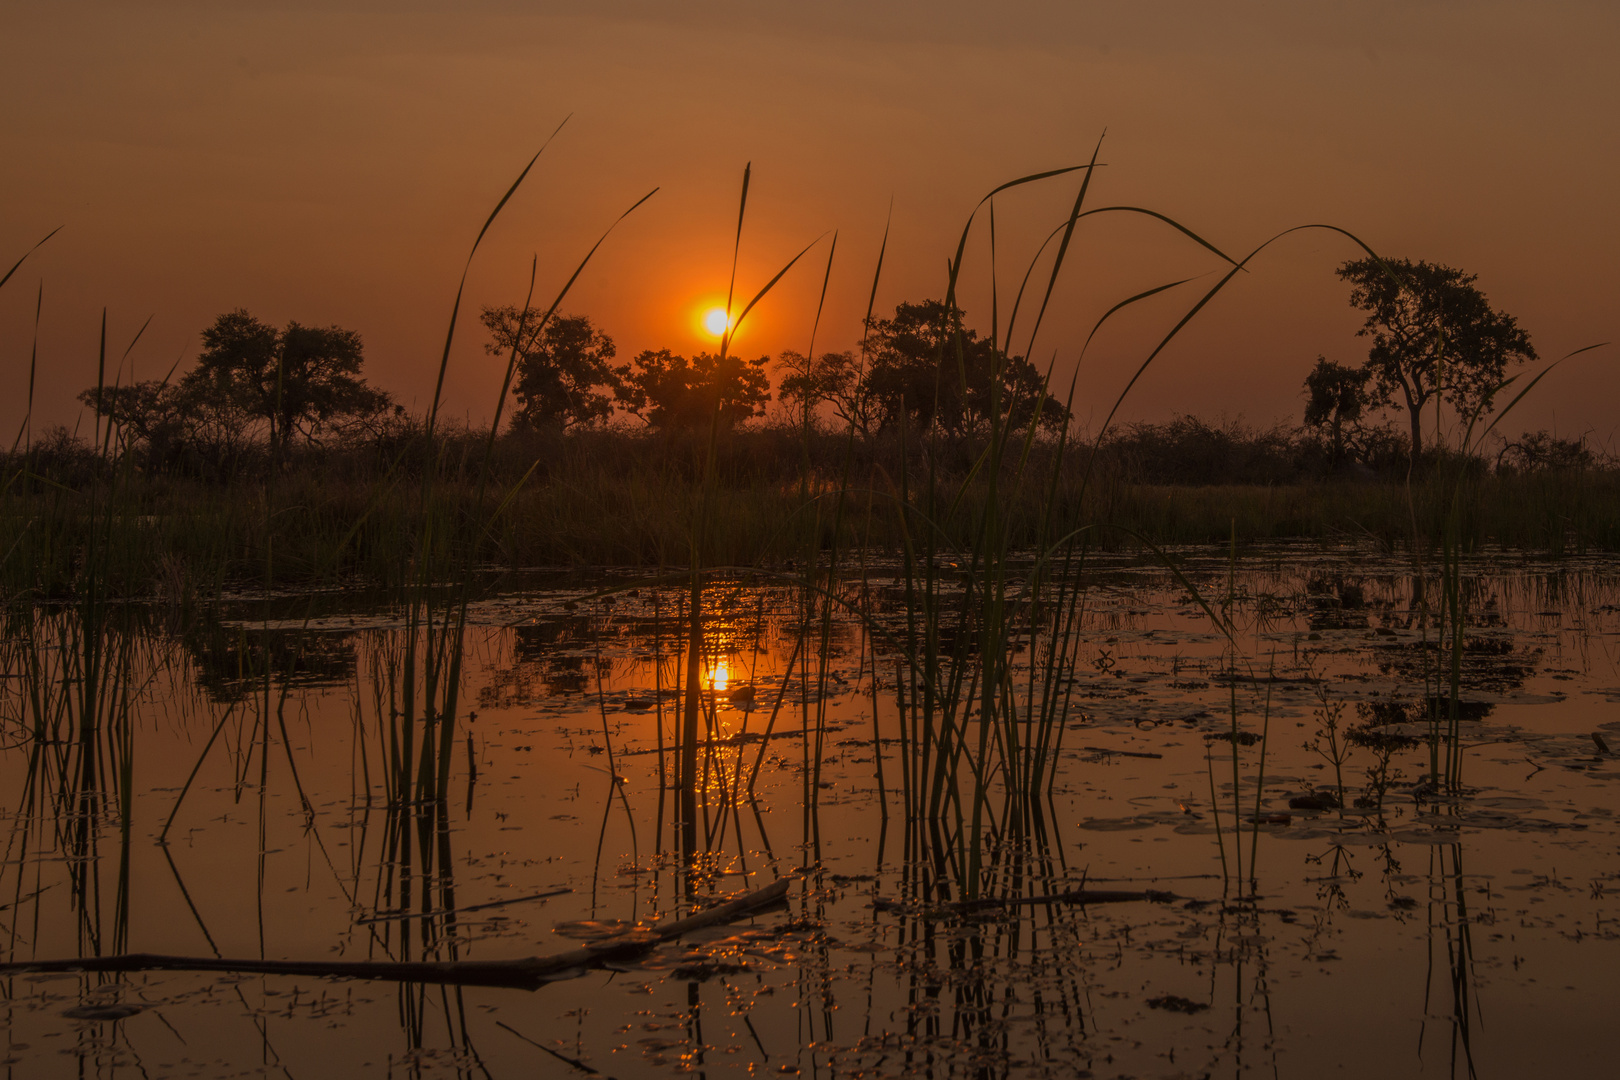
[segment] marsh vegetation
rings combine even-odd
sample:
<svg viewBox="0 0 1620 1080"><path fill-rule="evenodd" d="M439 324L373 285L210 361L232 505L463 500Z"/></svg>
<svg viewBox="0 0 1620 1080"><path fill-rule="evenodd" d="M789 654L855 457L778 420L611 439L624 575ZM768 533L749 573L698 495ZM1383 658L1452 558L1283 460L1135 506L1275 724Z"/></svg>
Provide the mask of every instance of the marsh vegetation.
<svg viewBox="0 0 1620 1080"><path fill-rule="evenodd" d="M1479 1059L1526 1057L1525 1031L1585 1014L1537 980L1611 991L1614 765L1601 709L1615 687L1615 575L1615 473L1588 448L1541 437L1494 444L1494 425L1534 383L1495 369L1464 385L1444 443L1396 449L1368 425L1367 380L1324 378L1315 431L1267 433L1198 421L1075 432L1074 394L1027 361L1084 219L1136 208L1088 206L1093 163L1003 184L974 210L954 251L942 297L875 318L879 256L859 352L784 356L790 415L756 427L765 365L732 356L731 334L816 244L752 290L733 281L716 352L692 358L652 351L622 369L601 331L560 314L594 247L553 298L484 312L507 371L487 429L451 430L433 406L408 418L360 380L358 344L341 333L222 316L203 363L173 393L216 393L230 455L131 419L169 387L97 382L93 439L26 432L9 458L5 493L5 769L8 1062L26 1071L190 1071L492 1076L516 1070L1034 1076L1324 1067L1341 1053L1364 1069L1475 1075ZM991 293L989 332L969 332L956 292L974 228L1026 183L1075 183L1074 209L1034 251L1014 297ZM464 965L554 952L557 938L597 944L528 992L477 985ZM656 928L781 879L788 911L664 941ZM1258 254L1230 257L1184 226L1150 215L1217 261L1142 368ZM648 420L635 435L599 425L608 397ZM363 960L422 965L391 981L355 980ZM318 369L339 408L290 390ZM1438 353L1409 353L1439 402ZM1481 994L1512 998L1513 1015L1486 1023ZM1418 271L1355 249L1399 284ZM1187 284L1178 280L1121 301L1104 317ZM1600 1046L1573 1041L1569 1061L1596 1060ZM442 362L464 317L458 293ZM573 357L546 377L536 355ZM747 172L735 245L747 234ZM1400 1036L1369 1046L1368 1024Z"/></svg>

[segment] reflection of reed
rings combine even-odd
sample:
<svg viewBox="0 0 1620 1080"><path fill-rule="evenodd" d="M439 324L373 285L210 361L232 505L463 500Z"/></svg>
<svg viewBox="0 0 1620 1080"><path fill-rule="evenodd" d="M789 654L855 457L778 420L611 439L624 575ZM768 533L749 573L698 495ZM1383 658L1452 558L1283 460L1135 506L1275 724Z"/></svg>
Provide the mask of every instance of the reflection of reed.
<svg viewBox="0 0 1620 1080"><path fill-rule="evenodd" d="M851 1001L834 1013L829 984L821 984L823 1027L808 1032L825 1042L841 1041L847 1048L835 1066L954 1075L1005 1076L1015 1071L1014 1065L1079 1068L1090 1058L1086 1043L1092 1026L1083 966L1071 963L1087 934L1085 909L1060 903L1021 903L1056 892L1070 879L1061 840L1039 814L1023 839L986 847L986 883L975 909L942 908L937 901L955 894L954 882L927 859L903 861L899 881L905 903L896 926L886 927L874 916L872 934L894 937L894 965L873 965L893 973L894 985L868 987L867 1015L850 1017ZM900 1015L871 1014L875 1001L898 1001ZM844 1025L841 1033L831 1025L840 1014Z"/></svg>
<svg viewBox="0 0 1620 1080"><path fill-rule="evenodd" d="M1436 1001L1436 978L1444 979L1442 992L1450 999L1447 1004L1449 1035L1449 1074L1474 1080L1477 1074L1472 1052L1474 1029L1481 1019L1474 966L1474 949L1471 928L1474 916L1469 915L1461 844L1435 845L1431 850L1429 873L1428 959L1424 999L1424 1020L1419 1033L1419 1052L1421 1056Z"/></svg>
<svg viewBox="0 0 1620 1080"><path fill-rule="evenodd" d="M58 611L31 607L9 613L4 646L5 670L18 676L8 682L3 704L6 725L17 733L27 756L4 867L17 867L11 904L21 907L28 869L35 873L32 891L37 931L40 896L55 885L44 881L42 853L56 851L65 867L77 947L86 955L122 952L127 942L130 904L130 851L134 782L136 703L167 662L167 653L128 621L129 611L114 612L92 598ZM116 834L116 871L111 882L102 880L102 838L109 826ZM7 958L14 960L18 926L14 920ZM104 918L103 896L110 885L113 911Z"/></svg>
<svg viewBox="0 0 1620 1080"><path fill-rule="evenodd" d="M357 770L353 770L350 803L359 813L351 831L350 896L368 893L374 917L363 920L366 959L455 961L462 958L462 932L454 871L449 789L452 724L427 722L418 702L454 702L432 679L447 677L443 656L451 644L408 619L403 629L379 634L367 654L368 687L353 694ZM464 998L460 988L403 982L398 985L398 1014L412 1076L421 1072L420 1052L430 1046L445 1045L459 1076L474 1076L479 1059L469 1032ZM374 744L383 795L380 822L374 824L369 742ZM469 776L468 814L472 805L472 780ZM422 656L438 655L424 666Z"/></svg>

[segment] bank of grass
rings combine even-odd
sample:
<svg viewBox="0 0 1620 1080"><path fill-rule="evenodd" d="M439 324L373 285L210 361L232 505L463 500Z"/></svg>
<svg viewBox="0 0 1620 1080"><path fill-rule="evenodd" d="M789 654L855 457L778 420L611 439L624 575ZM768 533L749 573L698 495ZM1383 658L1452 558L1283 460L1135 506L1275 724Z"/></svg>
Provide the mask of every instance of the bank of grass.
<svg viewBox="0 0 1620 1080"><path fill-rule="evenodd" d="M1432 483L1358 482L1331 480L1275 485L1170 485L1120 484L1112 489L1106 521L1128 526L1160 544L1221 543L1235 531L1240 542L1271 540L1361 540L1403 552L1414 548L1414 519L1420 544L1438 545L1446 516L1440 490ZM1593 470L1574 473L1553 472L1474 477L1462 482L1462 526L1463 542L1468 551L1507 550L1563 555L1620 549L1620 470Z"/></svg>
<svg viewBox="0 0 1620 1080"><path fill-rule="evenodd" d="M7 464L12 481L0 497L0 583L9 597L66 598L79 589L92 528L100 528L98 584L116 595L188 602L271 579L281 589L349 581L387 588L405 586L419 565L425 513L416 482L375 472L357 455L312 456L281 473L216 482L182 476L41 474L20 461ZM433 512L477 525L485 537L482 557L489 568L614 565L669 569L687 563L691 508L700 482L689 445L680 439L594 433L585 437L502 439L499 482L482 485L458 466L454 435L423 466L439 472ZM1277 483L1175 484L1142 482L1127 465L1105 461L1081 495L1086 447L1065 454L1054 490L1064 516L1109 523L1094 542L1119 549L1139 543L1132 535L1163 545L1262 541L1355 540L1398 550L1439 543L1447 510L1438 486L1428 480L1318 478ZM792 434L754 431L734 436L719 456L709 499L709 566L781 566L813 548L850 550L863 545L875 554L898 554L902 541L890 512L836 519L805 504ZM1514 549L1559 555L1620 549L1620 470L1608 468L1494 474L1479 467L1462 479L1459 533L1465 550ZM853 462L849 482L859 502L892 507L901 498L901 461L873 451ZM1047 494L1028 488L1003 511L1010 547L1033 546ZM973 520L988 489L982 476L967 484L964 499L940 509L947 531ZM815 477L833 499L842 477L830 470ZM923 465L908 466L913 503Z"/></svg>

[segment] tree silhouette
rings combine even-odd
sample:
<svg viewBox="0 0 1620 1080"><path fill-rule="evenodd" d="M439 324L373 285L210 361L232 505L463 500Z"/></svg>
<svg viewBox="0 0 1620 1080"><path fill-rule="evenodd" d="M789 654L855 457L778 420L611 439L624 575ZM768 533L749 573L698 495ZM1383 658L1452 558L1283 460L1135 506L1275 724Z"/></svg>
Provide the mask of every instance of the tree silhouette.
<svg viewBox="0 0 1620 1080"><path fill-rule="evenodd" d="M863 437L868 434L873 419L859 361L853 352L827 352L813 360L792 350L784 350L777 359L780 371L779 394L782 401L807 414L813 412L818 404L826 401L845 425L854 427Z"/></svg>
<svg viewBox="0 0 1620 1080"><path fill-rule="evenodd" d="M1372 338L1366 369L1371 379L1371 401L1385 406L1399 401L1409 412L1412 457L1416 459L1423 449L1421 413L1426 404L1437 396L1465 415L1491 407L1490 395L1502 380L1508 365L1537 359L1529 339L1513 317L1493 308L1474 283L1477 277L1440 263L1365 259L1345 262L1336 273L1352 285L1350 303L1368 314L1358 335Z"/></svg>
<svg viewBox="0 0 1620 1080"><path fill-rule="evenodd" d="M1352 429L1360 420L1368 403L1367 386L1371 373L1364 368L1351 368L1331 362L1319 356L1315 366L1305 380L1307 400L1303 421L1308 427L1329 429L1333 450L1334 465L1343 462L1346 428Z"/></svg>
<svg viewBox="0 0 1620 1080"><path fill-rule="evenodd" d="M700 428L716 419L722 429L729 429L749 419L763 415L765 403L769 400L769 381L764 369L769 357L747 360L731 356L723 358L705 352L689 360L666 349L639 353L619 395L619 402L630 412L643 418L650 426L664 430Z"/></svg>
<svg viewBox="0 0 1620 1080"><path fill-rule="evenodd" d="M1068 409L1047 394L1043 375L1023 357L1009 356L964 326L962 313L937 300L900 304L891 319L874 319L868 326L868 367L863 387L880 429L907 419L921 429L936 424L949 435L960 436L988 425L993 408L1000 411L1008 425L1027 425L1040 405L1040 424L1051 431L1063 428L1072 419Z"/></svg>
<svg viewBox="0 0 1620 1080"><path fill-rule="evenodd" d="M588 316L553 317L542 326L543 311L531 308L525 313L514 306L483 308L481 319L493 336L485 348L491 355L506 356L517 347L517 376L513 392L520 404L512 419L513 425L534 428L598 423L611 415L615 398L622 396L629 367L610 365L617 352L611 338L593 326ZM523 341L517 340L521 322Z"/></svg>
<svg viewBox="0 0 1620 1080"><path fill-rule="evenodd" d="M269 423L272 449L279 457L296 434L313 441L325 426L348 419L373 417L391 406L389 394L369 386L360 375L364 355L359 334L337 327L305 327L291 320L282 331L260 321L242 308L218 317L214 325L203 332L203 350L194 369L180 382L181 393L214 408L230 407Z"/></svg>
<svg viewBox="0 0 1620 1080"><path fill-rule="evenodd" d="M191 404L177 386L165 380L152 379L121 386L105 386L100 389L90 388L80 393L79 401L95 409L117 429L123 448L143 450L147 469L155 471L169 464L187 440Z"/></svg>

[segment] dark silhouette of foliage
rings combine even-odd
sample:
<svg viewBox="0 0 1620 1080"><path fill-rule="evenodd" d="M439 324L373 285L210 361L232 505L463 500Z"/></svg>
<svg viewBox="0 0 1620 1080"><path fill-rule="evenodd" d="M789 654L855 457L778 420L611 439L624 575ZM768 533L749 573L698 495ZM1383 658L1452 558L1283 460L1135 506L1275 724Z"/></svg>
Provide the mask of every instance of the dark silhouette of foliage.
<svg viewBox="0 0 1620 1080"><path fill-rule="evenodd" d="M826 402L845 427L853 426L863 437L869 434L872 421L870 401L864 387L860 362L853 352L827 352L813 360L791 350L784 350L777 359L782 375L779 384L780 399L805 415L812 415L819 404Z"/></svg>
<svg viewBox="0 0 1620 1080"><path fill-rule="evenodd" d="M1598 458L1584 438L1564 439L1543 430L1535 432L1528 432L1504 446L1497 456L1497 469L1506 473L1580 470L1595 467Z"/></svg>
<svg viewBox="0 0 1620 1080"><path fill-rule="evenodd" d="M615 399L622 397L630 368L610 365L617 352L612 339L595 327L587 316L555 316L541 325L545 312L531 307L525 314L514 306L483 308L481 319L493 336L485 349L492 355L507 357L517 347L517 377L512 391L520 404L512 419L513 426L535 428L600 423L611 415ZM521 322L523 341L517 340Z"/></svg>
<svg viewBox="0 0 1620 1080"><path fill-rule="evenodd" d="M95 409L113 425L124 448L140 448L148 469L154 471L164 468L172 462L188 441L192 409L179 387L164 380L153 379L126 385L87 389L79 394L79 401Z"/></svg>
<svg viewBox="0 0 1620 1080"><path fill-rule="evenodd" d="M271 450L280 457L297 434L313 442L324 427L350 420L374 418L393 404L388 393L369 386L360 375L364 355L359 334L337 327L305 327L292 320L280 331L240 309L221 316L203 334L204 349L194 369L181 382L180 389L187 398L218 408L229 407L269 423Z"/></svg>
<svg viewBox="0 0 1620 1080"><path fill-rule="evenodd" d="M1508 365L1537 359L1528 336L1511 316L1494 309L1474 283L1477 277L1445 265L1405 260L1379 261L1369 258L1345 262L1336 272L1352 286L1351 304L1368 314L1358 335L1373 339L1366 367L1371 379L1371 401L1383 405L1397 402L1408 410L1413 460L1423 454L1421 409L1437 395L1464 415L1491 408L1490 396L1503 379Z"/></svg>
<svg viewBox="0 0 1620 1080"><path fill-rule="evenodd" d="M1305 379L1307 402L1304 414L1304 425L1318 430L1327 429L1331 442L1333 463L1337 465L1345 460L1345 436L1359 425L1368 404L1368 384L1371 374L1364 368L1356 369L1333 363L1319 356L1313 370Z"/></svg>
<svg viewBox="0 0 1620 1080"><path fill-rule="evenodd" d="M637 356L618 398L626 410L644 419L651 427L668 430L705 428L715 418L724 431L750 419L764 415L770 384L764 368L769 358L763 356L753 360L702 353L690 360L664 349L644 351Z"/></svg>
<svg viewBox="0 0 1620 1080"><path fill-rule="evenodd" d="M1192 416L1183 415L1163 424L1137 422L1112 431L1098 450L1108 468L1136 482L1155 484L1207 485L1227 483L1270 484L1293 482L1319 471L1320 448L1314 451L1319 461L1312 461L1311 446L1296 439L1291 432L1283 428L1255 429L1236 419L1214 423Z"/></svg>
<svg viewBox="0 0 1620 1080"><path fill-rule="evenodd" d="M932 425L957 438L987 426L994 410L1015 428L1028 424L1040 405L1040 424L1049 430L1060 430L1072 419L1067 408L1046 394L1045 378L1024 358L1005 354L964 325L962 312L937 300L900 304L891 319L873 319L868 328L868 368L861 385L880 430L906 420L923 430Z"/></svg>

